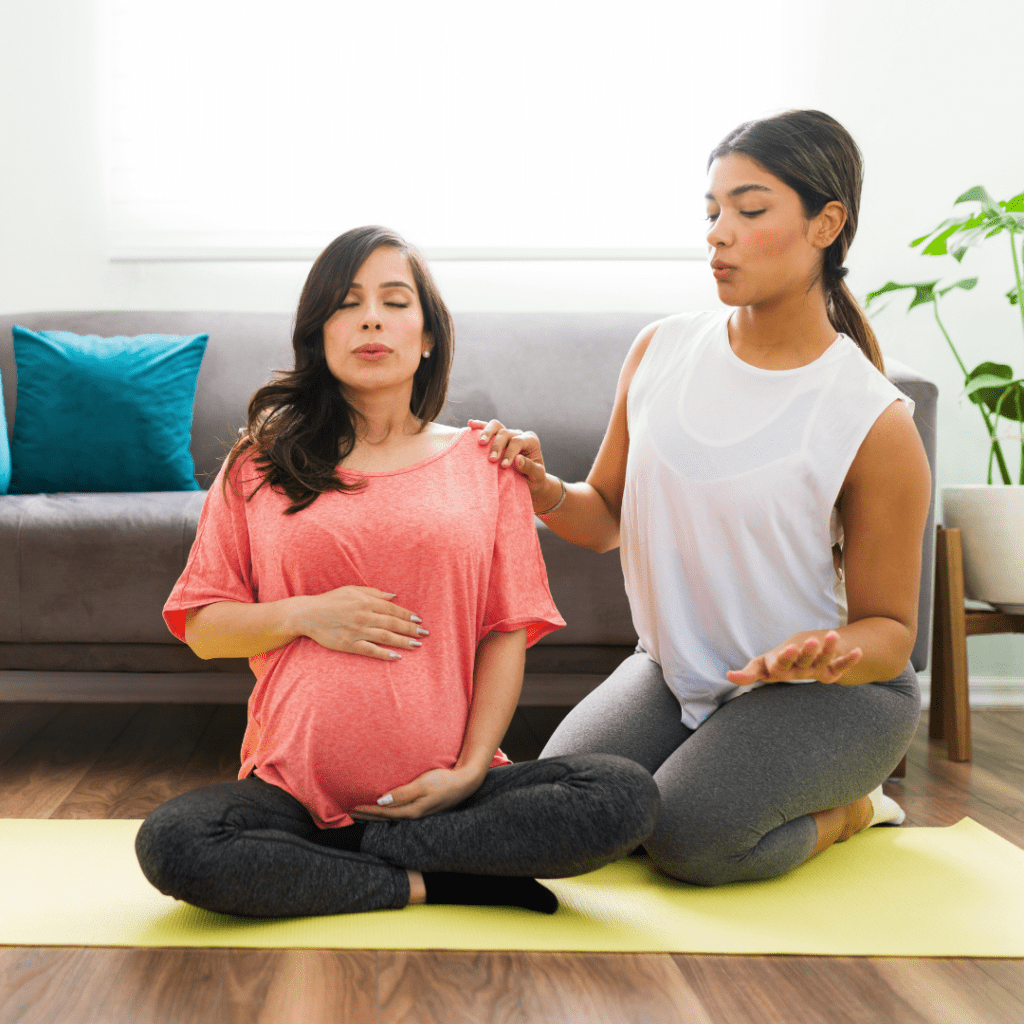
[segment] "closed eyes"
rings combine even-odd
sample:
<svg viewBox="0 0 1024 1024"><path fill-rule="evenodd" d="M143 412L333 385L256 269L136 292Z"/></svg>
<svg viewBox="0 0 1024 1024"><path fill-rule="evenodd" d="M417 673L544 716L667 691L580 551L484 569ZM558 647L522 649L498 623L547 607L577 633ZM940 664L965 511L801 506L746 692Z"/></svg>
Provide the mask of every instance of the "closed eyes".
<svg viewBox="0 0 1024 1024"><path fill-rule="evenodd" d="M767 211L761 210L759 211L740 211L743 216L748 217L755 217ZM717 218L718 214L710 214L704 219L709 220L713 220Z"/></svg>

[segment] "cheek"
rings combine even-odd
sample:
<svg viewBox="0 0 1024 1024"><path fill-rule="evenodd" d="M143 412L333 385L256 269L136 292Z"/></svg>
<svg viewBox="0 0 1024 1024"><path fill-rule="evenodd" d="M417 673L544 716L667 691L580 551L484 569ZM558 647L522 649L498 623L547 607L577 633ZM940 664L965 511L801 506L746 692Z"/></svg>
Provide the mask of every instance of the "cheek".
<svg viewBox="0 0 1024 1024"><path fill-rule="evenodd" d="M768 259L777 259L784 258L792 250L796 237L792 232L769 226L758 226L753 229L748 237L748 241L752 254L764 257Z"/></svg>

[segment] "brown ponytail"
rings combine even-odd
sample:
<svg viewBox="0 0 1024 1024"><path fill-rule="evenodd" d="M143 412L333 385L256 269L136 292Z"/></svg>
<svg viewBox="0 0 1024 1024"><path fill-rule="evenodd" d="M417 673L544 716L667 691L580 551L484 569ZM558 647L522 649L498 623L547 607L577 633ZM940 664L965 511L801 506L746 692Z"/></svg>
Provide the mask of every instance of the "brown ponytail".
<svg viewBox="0 0 1024 1024"><path fill-rule="evenodd" d="M815 218L829 201L838 201L846 208L847 217L841 232L825 252L819 276L824 289L828 317L834 328L854 339L872 364L884 374L884 362L876 336L866 316L843 280L846 275L845 260L856 232L863 175L862 155L854 140L838 121L818 110L791 110L774 116L742 124L728 134L710 154L707 167L716 159L732 153L744 153L797 192L807 220Z"/></svg>

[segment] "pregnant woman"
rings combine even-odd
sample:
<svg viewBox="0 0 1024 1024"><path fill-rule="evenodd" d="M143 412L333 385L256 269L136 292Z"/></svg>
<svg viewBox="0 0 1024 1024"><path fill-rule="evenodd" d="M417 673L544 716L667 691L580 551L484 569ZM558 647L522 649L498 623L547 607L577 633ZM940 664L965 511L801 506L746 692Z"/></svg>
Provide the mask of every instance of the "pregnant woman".
<svg viewBox="0 0 1024 1024"><path fill-rule="evenodd" d="M171 799L151 812L138 833L136 851L145 876L162 892L209 910L254 917L316 915L393 908L421 902L509 905L553 913L558 899L535 880L589 872L631 851L649 835L657 815L658 789L647 770L618 755L573 754L514 764L498 749L521 693L526 648L564 623L551 599L524 476L501 473L475 442L478 430L447 428L432 422L445 405L453 354L452 321L422 258L395 233L371 226L347 232L323 250L304 285L294 326L295 369L257 390L249 404L248 425L207 494L187 564L163 609L168 628L204 659L248 657L255 674L238 781L209 786Z"/></svg>
<svg viewBox="0 0 1024 1024"><path fill-rule="evenodd" d="M922 540L931 491L927 458L912 419L913 403L886 379L876 338L844 282L844 262L856 230L862 179L860 151L843 127L823 112L792 111L739 126L717 146L708 159L708 253L724 310L669 316L641 332L624 361L608 430L587 481L568 485L545 472L539 439L490 420L478 440L528 480L535 511L557 535L600 553L620 546L625 583L639 640L635 653L566 717L541 756L612 752L638 762L653 774L662 797L659 819L644 847L663 872L690 883L709 885L779 876L872 824L903 821L903 811L880 790L910 744L921 710L916 676L909 662L916 635Z"/></svg>

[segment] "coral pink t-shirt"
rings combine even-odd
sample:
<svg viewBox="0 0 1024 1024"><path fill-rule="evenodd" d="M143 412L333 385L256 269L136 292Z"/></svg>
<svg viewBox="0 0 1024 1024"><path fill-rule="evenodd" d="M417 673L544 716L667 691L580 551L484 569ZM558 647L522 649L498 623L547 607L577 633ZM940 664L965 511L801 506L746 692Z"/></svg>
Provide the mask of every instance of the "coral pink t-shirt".
<svg viewBox="0 0 1024 1024"><path fill-rule="evenodd" d="M528 483L520 473L491 462L475 428L466 428L450 447L412 466L386 473L343 472L346 484L368 478L363 491L322 493L305 510L287 517L288 496L265 485L247 502L233 492L230 481L248 498L261 479L250 452L238 459L222 494L223 465L206 497L189 558L162 611L169 630L184 642L186 610L219 601L269 602L300 595L316 595L347 585L366 586L397 594L392 602L419 614L430 634L419 649L399 649L401 660L389 661L327 649L306 636L249 660L257 681L249 700L239 779L252 773L290 793L306 807L321 828L351 825L350 807L368 804L431 769L452 767L460 754L471 701L477 645L489 632L527 630L527 646L566 624L553 603L535 527ZM499 749L491 767L511 763Z"/></svg>

